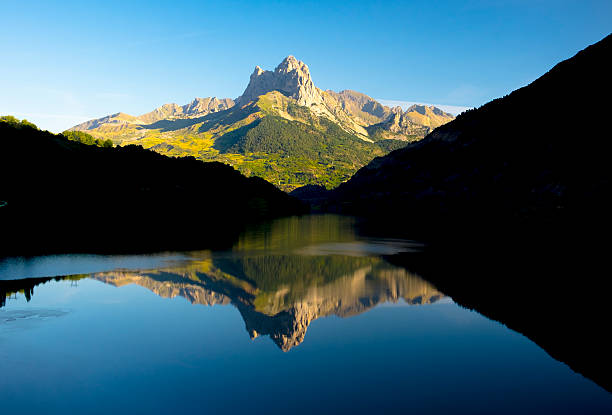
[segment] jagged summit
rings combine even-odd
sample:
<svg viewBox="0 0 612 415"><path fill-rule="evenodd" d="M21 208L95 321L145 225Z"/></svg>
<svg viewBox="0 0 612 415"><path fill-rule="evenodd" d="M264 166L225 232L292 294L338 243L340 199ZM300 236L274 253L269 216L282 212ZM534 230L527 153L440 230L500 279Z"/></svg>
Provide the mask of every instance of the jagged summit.
<svg viewBox="0 0 612 415"><path fill-rule="evenodd" d="M162 119L183 118L200 117L212 112L222 111L233 106L233 100L226 98L208 97L206 98L196 98L187 104L180 106L175 103L165 104L151 112L138 116L139 120L146 123L154 122Z"/></svg>
<svg viewBox="0 0 612 415"><path fill-rule="evenodd" d="M206 97L208 98L196 98L189 103L181 106L175 103L164 104L150 112L137 116L132 115L120 112L104 117L84 122L73 127L69 130L75 130L88 131L104 125L110 125L114 126L131 124L132 125L147 125L161 120L180 119L195 118L204 116L210 113L222 111L232 107L234 103L233 99L228 98Z"/></svg>
<svg viewBox="0 0 612 415"><path fill-rule="evenodd" d="M405 113L414 112L418 113L422 115L431 115L428 113L439 116L448 117L452 117L452 114L447 113L436 107L432 105L417 104L413 104L408 108L406 109Z"/></svg>
<svg viewBox="0 0 612 415"><path fill-rule="evenodd" d="M304 62L300 61L293 56L289 54L275 69L275 73L288 73L295 70L298 70L307 74L310 76L309 69L307 65Z"/></svg>
<svg viewBox="0 0 612 415"><path fill-rule="evenodd" d="M274 71L265 71L257 65L251 75L249 83L243 94L235 101L239 105L244 105L255 100L260 96L272 91L276 90L291 98L295 99L299 105L310 106L323 103L321 92L313 83L308 66L304 62L300 61L290 54L276 67Z"/></svg>

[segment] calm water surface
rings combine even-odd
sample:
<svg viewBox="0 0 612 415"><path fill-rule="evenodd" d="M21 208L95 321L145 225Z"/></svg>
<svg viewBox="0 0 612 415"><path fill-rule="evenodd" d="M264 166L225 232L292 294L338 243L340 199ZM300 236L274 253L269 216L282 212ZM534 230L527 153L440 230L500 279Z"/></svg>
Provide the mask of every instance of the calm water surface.
<svg viewBox="0 0 612 415"><path fill-rule="evenodd" d="M354 231L351 219L332 216L314 216L281 220L245 231L232 249L128 257L60 256L0 261L0 280L53 276L58 278L5 284L6 300L0 310L0 400L4 413L64 414L69 413L247 413L251 414L300 413L415 413L419 414L612 413L612 395L554 359L527 338L456 304L423 279L385 261L382 256L421 248L413 241L359 238Z"/></svg>

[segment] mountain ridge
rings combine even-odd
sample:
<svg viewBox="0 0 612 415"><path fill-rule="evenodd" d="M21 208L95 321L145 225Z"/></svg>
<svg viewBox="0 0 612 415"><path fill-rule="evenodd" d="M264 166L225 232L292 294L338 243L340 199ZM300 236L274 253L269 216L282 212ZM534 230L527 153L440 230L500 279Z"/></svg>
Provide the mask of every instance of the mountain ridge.
<svg viewBox="0 0 612 415"><path fill-rule="evenodd" d="M218 112L230 108L234 105L234 101L229 98L205 97L207 98L195 98L188 103L181 106L174 103L167 103L147 113L136 116L120 112L96 119L90 120L70 128L69 130L80 131L85 131L94 129L105 123L119 123L123 122L137 124L142 124L153 123L165 119L201 117L213 112Z"/></svg>

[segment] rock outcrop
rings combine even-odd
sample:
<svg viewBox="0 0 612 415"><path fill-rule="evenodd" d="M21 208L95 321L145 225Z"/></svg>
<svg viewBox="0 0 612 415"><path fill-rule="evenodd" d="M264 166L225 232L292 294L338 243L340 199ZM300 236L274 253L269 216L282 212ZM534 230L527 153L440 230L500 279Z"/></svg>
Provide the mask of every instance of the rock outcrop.
<svg viewBox="0 0 612 415"><path fill-rule="evenodd" d="M238 105L244 105L255 100L260 96L272 91L278 91L289 97L294 99L298 105L310 107L314 105L320 105L324 102L320 91L313 83L308 66L304 63L292 56L288 56L278 65L274 71L266 71L257 66L251 75L249 83L243 94L235 100Z"/></svg>
<svg viewBox="0 0 612 415"><path fill-rule="evenodd" d="M367 126L385 121L392 115L392 109L379 103L379 102L365 94L356 91L348 90L337 92L330 90L324 92L335 99L344 111L356 118L361 125Z"/></svg>
<svg viewBox="0 0 612 415"><path fill-rule="evenodd" d="M138 126L151 124L161 120L167 120L197 118L205 116L211 113L218 112L228 109L234 106L234 102L231 98L226 98L206 97L208 98L196 98L189 103L181 106L174 103L165 104L148 113L137 116L133 116L125 113L118 113L79 124L69 129L75 131L88 131L95 130L102 126L107 132L109 126L131 125Z"/></svg>

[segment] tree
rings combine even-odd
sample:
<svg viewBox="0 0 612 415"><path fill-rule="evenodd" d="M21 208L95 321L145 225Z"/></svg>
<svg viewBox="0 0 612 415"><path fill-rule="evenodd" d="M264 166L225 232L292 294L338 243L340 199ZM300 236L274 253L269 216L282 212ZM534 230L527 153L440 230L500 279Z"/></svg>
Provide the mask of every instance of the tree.
<svg viewBox="0 0 612 415"><path fill-rule="evenodd" d="M22 127L31 128L37 130L38 130L38 127L34 124L26 120L27 119L20 120L15 117L10 115L5 115L7 116L0 116L0 122L5 122L17 128L24 128Z"/></svg>
<svg viewBox="0 0 612 415"><path fill-rule="evenodd" d="M72 141L76 141L88 145L93 145L99 147L111 148L114 145L110 139L104 140L96 138L89 134L81 131L70 131L66 130L61 134Z"/></svg>

